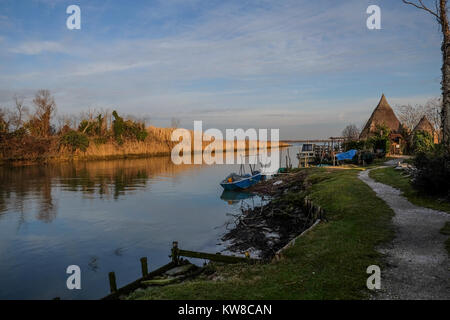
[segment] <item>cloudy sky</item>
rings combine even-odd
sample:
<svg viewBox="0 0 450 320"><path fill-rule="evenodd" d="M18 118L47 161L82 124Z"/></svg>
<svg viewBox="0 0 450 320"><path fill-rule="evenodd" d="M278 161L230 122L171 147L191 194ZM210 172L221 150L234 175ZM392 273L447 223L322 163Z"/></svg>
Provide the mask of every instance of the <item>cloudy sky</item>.
<svg viewBox="0 0 450 320"><path fill-rule="evenodd" d="M279 128L282 138L315 138L339 135L347 123L363 124L384 92L392 105L407 103L421 103L440 94L440 37L438 25L432 17L397 0L145 0L126 1L122 0L0 0L0 106L11 106L14 93L26 97L28 106L35 91L42 88L49 89L54 94L60 114L78 113L89 108L110 108L124 113L149 116L151 125L168 126L172 117L180 118L182 126L191 128L194 120L203 120L205 128ZM380 5L382 14L382 30L367 30L367 7L373 4ZM68 30L66 8L74 3L81 7L81 30Z"/></svg>

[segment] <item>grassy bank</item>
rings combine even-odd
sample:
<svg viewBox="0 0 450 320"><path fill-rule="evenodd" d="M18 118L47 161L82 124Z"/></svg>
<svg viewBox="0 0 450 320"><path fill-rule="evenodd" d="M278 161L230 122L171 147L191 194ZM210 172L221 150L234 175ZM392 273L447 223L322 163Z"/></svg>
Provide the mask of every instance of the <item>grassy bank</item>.
<svg viewBox="0 0 450 320"><path fill-rule="evenodd" d="M308 179L309 186L306 192L312 200L326 210L329 221L320 224L285 252L285 258L279 261L262 265L229 265L213 267L215 272L213 281L202 278L179 284L158 288L151 288L130 297L134 299L359 299L367 297L366 281L367 277L366 268L370 265L376 264L381 266L381 256L374 248L381 243L390 240L393 234L390 223L393 212L368 186L358 179L358 170L306 169L310 173ZM290 194L291 197L304 197L304 192Z"/></svg>
<svg viewBox="0 0 450 320"><path fill-rule="evenodd" d="M391 167L387 167L389 168L384 168L372 170L369 174L371 178L381 183L389 185L402 191L404 196L412 203L418 206L425 207L450 213L450 203L448 202L442 201L436 197L432 197L421 194L412 187L410 178L404 175L403 170L397 170Z"/></svg>

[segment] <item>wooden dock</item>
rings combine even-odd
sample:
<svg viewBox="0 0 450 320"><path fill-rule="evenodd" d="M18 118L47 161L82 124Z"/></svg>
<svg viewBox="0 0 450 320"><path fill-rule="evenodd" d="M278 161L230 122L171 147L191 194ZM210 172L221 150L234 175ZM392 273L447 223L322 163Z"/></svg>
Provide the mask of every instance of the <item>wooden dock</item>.
<svg viewBox="0 0 450 320"><path fill-rule="evenodd" d="M188 257L233 264L234 263L248 263L252 264L260 262L262 260L250 258L249 256L243 257L224 255L217 253L216 254L199 252L179 249L177 241L174 241L171 249L171 262L151 272L148 272L148 265L146 256L140 259L142 273L142 277L120 288L117 288L116 276L114 272L108 273L110 288L110 294L102 298L102 300L115 300L120 299L121 296L125 296L139 288L144 286L145 282L163 274L171 269L181 265L183 263L180 257ZM199 272L202 272L201 267Z"/></svg>
<svg viewBox="0 0 450 320"><path fill-rule="evenodd" d="M344 142L345 139L342 137L331 137L327 139L304 139L284 140L279 141L285 143L291 144L289 143L331 143Z"/></svg>

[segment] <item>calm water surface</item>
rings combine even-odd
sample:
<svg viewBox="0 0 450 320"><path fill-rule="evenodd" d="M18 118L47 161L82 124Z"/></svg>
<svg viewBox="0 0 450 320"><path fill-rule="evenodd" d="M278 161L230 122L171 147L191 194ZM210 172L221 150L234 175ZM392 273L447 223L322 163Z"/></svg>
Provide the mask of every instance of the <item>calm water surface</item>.
<svg viewBox="0 0 450 320"><path fill-rule="evenodd" d="M225 248L220 239L226 230L224 225L232 219L226 214L239 212L242 200L251 203L260 199L256 197L234 201L227 195L223 195L219 182L232 171L239 171L239 166L221 165L210 166L202 165L173 165L169 157L142 159L68 163L45 166L32 166L12 168L0 167L0 299L51 299L58 296L64 299L95 299L106 295L109 289L107 272L115 271L119 288L141 276L139 257L148 256L150 270L169 262L170 244L177 239L181 248L198 251L217 252ZM66 285L66 267L73 264L80 266L82 275L81 290L67 290ZM298 146L290 149L291 160L296 165L295 156ZM280 158L285 158L286 148Z"/></svg>

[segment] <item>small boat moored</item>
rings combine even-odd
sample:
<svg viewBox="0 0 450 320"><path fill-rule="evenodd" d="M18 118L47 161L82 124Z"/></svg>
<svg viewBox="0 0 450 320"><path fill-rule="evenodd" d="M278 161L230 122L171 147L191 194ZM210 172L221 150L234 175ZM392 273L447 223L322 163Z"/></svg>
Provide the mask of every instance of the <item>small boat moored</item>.
<svg viewBox="0 0 450 320"><path fill-rule="evenodd" d="M262 180L262 175L260 171L251 169L251 174L247 174L243 173L242 165L240 174L232 173L225 178L220 184L225 190L233 190L246 189Z"/></svg>

